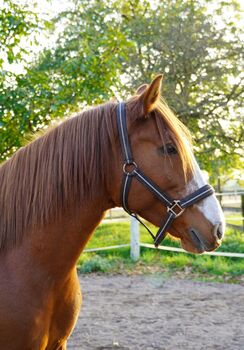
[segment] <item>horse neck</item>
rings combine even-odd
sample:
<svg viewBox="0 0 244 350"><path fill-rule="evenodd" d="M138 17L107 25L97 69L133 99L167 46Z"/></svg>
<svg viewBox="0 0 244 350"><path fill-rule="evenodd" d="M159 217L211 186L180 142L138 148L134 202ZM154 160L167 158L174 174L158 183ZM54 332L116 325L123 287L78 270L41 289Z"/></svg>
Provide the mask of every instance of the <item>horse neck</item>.
<svg viewBox="0 0 244 350"><path fill-rule="evenodd" d="M93 198L95 199L86 200L79 206L74 205L64 212L60 217L44 227L33 229L21 245L10 251L9 256L9 261L15 265L17 261L21 261L21 268L27 270L41 271L40 276L51 276L54 281L63 280L75 268L78 258L91 236L93 231L102 219L109 203L103 198Z"/></svg>
<svg viewBox="0 0 244 350"><path fill-rule="evenodd" d="M43 161L47 159L54 159L54 163L43 164L39 159L35 160L38 168L39 179L41 183L39 188L33 178L33 186L29 183L26 184L26 191L29 191L29 200L25 209L32 217L35 225L30 227L23 237L21 244L17 245L10 254L10 256L16 255L25 260L27 268L35 263L40 266L44 266L49 270L57 274L64 273L75 266L76 261L94 229L98 225L107 209L113 207L114 203L110 196L109 187L114 159L110 159L106 162L106 167L103 167L103 176L99 176L99 167L101 164L100 158L97 153L93 158L93 163L89 164L88 156L83 167L82 173L77 181L76 174L80 174L79 170L74 174L73 169L78 167L80 163L80 149L75 155L68 153L65 159L69 160L70 171L58 181L49 181L49 187L46 186L46 169L52 169L55 178L58 169L66 169L67 167L60 167L56 160L56 152L53 152L53 156L47 157L45 151L44 146L37 154L44 154ZM77 141L67 137L66 129L63 127L63 134L64 146L69 150L75 148ZM94 181L90 176L92 173L92 164L96 165ZM111 153L108 148L109 142L107 142L103 148L103 152ZM56 201L53 207L58 209L52 212L48 210L52 206L53 197ZM24 198L23 194L19 191L16 196L16 202L23 197ZM78 184L82 184L83 190L76 195ZM102 140L107 137L104 130L103 134L97 138ZM31 200L35 198L35 210L32 210ZM26 162L32 160L27 158L26 153L23 158ZM98 139L96 143L94 135L91 144L97 144ZM47 142L45 141L37 142L35 147L38 148L41 142ZM84 147L88 152L88 142ZM35 194L30 193L32 186ZM95 190L91 187L95 181ZM21 174L21 178L29 178ZM59 196L55 194L57 189L59 192ZM53 175L49 170L49 177ZM82 136L87 136L84 131ZM75 161L76 167L71 159ZM70 192L70 199L67 198ZM87 182L83 182L85 177ZM54 129L54 137L56 132ZM51 149L55 149L53 145Z"/></svg>

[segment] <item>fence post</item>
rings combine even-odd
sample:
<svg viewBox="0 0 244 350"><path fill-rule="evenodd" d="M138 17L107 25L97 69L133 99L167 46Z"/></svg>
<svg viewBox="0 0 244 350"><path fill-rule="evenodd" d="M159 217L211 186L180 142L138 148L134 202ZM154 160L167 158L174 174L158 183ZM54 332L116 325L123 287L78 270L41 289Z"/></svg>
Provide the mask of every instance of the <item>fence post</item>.
<svg viewBox="0 0 244 350"><path fill-rule="evenodd" d="M131 243L130 256L133 261L137 261L139 259L140 255L140 248L139 227L139 223L133 216L131 219L130 229Z"/></svg>

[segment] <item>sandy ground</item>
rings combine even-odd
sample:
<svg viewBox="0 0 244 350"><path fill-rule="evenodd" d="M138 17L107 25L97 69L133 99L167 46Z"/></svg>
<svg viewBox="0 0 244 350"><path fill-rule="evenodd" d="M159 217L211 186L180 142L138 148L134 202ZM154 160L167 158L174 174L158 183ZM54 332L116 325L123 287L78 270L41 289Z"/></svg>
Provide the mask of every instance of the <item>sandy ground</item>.
<svg viewBox="0 0 244 350"><path fill-rule="evenodd" d="M140 276L127 276L89 275L80 277L83 294L83 306L75 329L68 343L68 350L105 350L109 349L126 350L176 350L180 349L189 350L244 350L244 286L238 285L196 282L188 280L166 279L160 275Z"/></svg>

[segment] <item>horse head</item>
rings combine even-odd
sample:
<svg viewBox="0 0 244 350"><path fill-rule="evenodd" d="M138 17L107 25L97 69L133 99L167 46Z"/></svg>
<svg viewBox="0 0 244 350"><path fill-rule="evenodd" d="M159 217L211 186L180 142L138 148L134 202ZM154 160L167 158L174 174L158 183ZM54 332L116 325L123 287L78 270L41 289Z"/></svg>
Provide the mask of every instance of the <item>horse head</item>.
<svg viewBox="0 0 244 350"><path fill-rule="evenodd" d="M199 253L216 249L221 243L225 226L223 214L213 190L206 182L193 154L189 132L186 128L173 113L162 99L160 95L162 76L158 75L149 85L140 86L135 95L119 106L117 111L118 119L118 131L117 153L114 163L113 171L116 179L115 200L116 205L121 205L130 213L137 214L160 228L156 242L162 240L161 236L167 231L173 236L179 238L184 249L190 252ZM122 187L122 197L117 196ZM150 187L154 187L153 191Z"/></svg>

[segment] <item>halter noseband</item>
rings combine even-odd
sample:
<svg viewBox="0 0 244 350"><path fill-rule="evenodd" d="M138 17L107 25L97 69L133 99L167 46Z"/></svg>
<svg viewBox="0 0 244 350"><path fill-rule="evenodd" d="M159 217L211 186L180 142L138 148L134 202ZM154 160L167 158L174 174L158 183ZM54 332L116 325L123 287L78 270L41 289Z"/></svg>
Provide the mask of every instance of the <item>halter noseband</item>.
<svg viewBox="0 0 244 350"><path fill-rule="evenodd" d="M120 102L117 107L117 122L121 147L123 152L124 160L123 170L124 174L121 195L122 206L127 213L134 217L148 230L154 241L155 247L159 245L165 237L168 229L174 219L180 216L186 208L203 199L213 194L214 192L213 188L207 184L197 190L184 198L179 200L173 200L160 189L156 184L143 174L143 173L138 167L133 158L128 136L126 120L126 115L125 102ZM128 199L129 191L132 180L133 177L143 184L151 192L167 207L167 215L157 233L155 236L136 214L131 212L128 205Z"/></svg>

